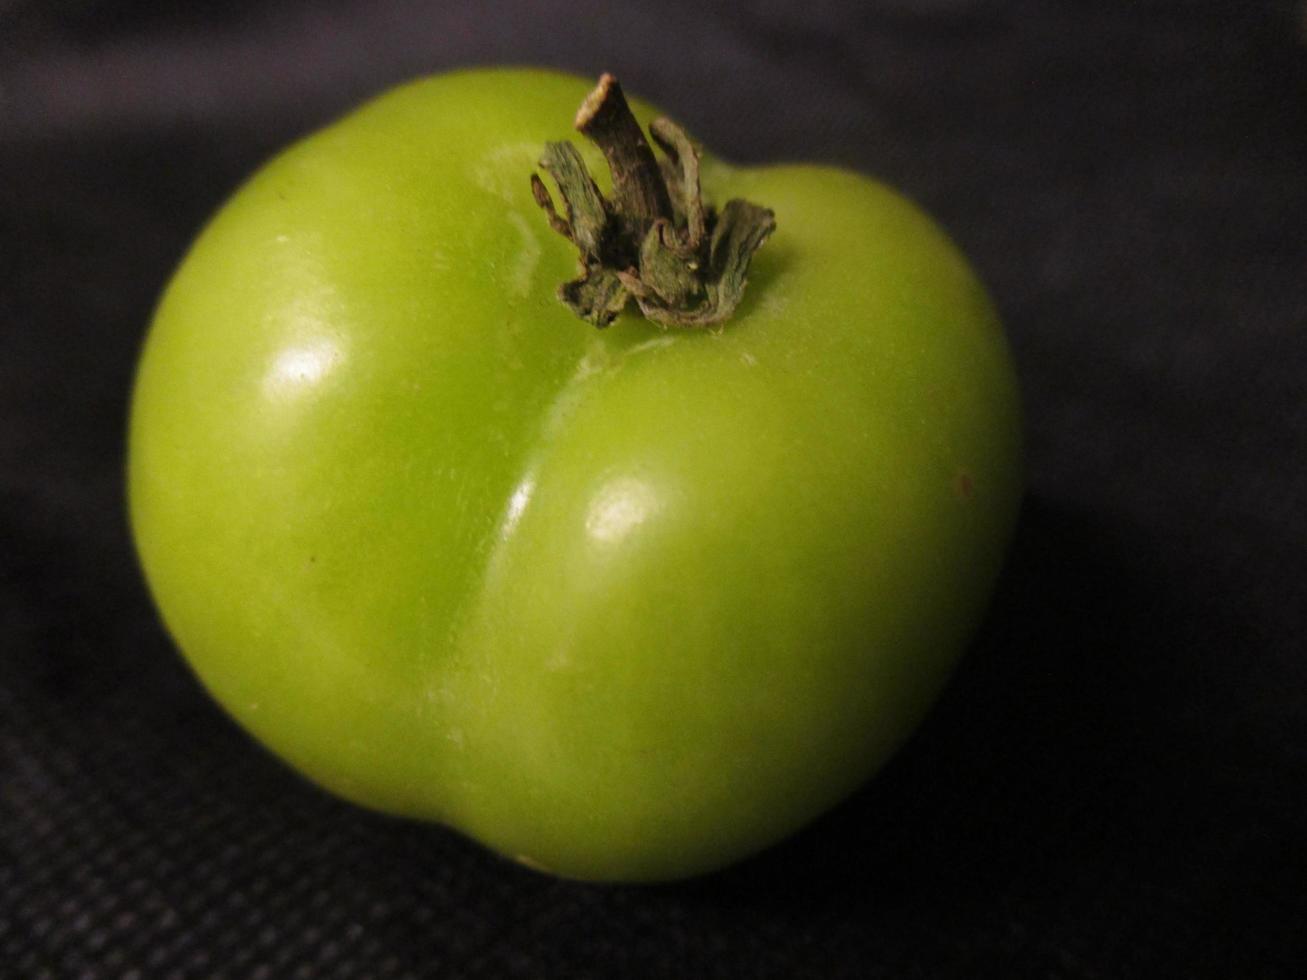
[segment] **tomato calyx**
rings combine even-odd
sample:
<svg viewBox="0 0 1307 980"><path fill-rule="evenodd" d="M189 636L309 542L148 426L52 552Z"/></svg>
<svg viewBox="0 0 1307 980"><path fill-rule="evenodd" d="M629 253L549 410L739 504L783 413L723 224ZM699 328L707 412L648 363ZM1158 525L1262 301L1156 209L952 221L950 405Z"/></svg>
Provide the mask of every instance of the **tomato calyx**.
<svg viewBox="0 0 1307 980"><path fill-rule="evenodd" d="M554 180L565 207L565 216L559 214L541 176L531 174L532 194L553 228L578 247L581 274L559 287L558 296L581 319L602 328L610 324L633 297L644 316L664 326L698 327L722 323L734 313L743 294L752 256L776 228L775 214L769 209L741 199L730 199L719 212L702 200L699 176L699 150L680 127L665 116L650 123L650 134L664 155L660 162L654 155L612 74L604 74L578 110L574 127L602 149L612 175L613 189L610 200L599 191L575 146L569 142L549 142L538 165Z"/></svg>

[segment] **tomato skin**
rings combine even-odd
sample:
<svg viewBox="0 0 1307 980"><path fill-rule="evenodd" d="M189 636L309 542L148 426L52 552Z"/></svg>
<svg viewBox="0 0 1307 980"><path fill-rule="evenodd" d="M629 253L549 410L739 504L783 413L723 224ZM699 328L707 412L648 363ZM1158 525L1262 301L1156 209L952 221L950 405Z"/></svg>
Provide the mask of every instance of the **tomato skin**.
<svg viewBox="0 0 1307 980"><path fill-rule="evenodd" d="M968 262L921 211L875 181L831 168L805 165L736 169L706 158L702 180L710 201L742 196L773 208L779 229L756 257L741 309L722 329L665 331L629 312L603 332L577 321L553 294L575 272L575 254L534 208L527 181L545 141L560 138L590 83L550 72L488 69L427 79L396 89L286 151L249 180L203 231L163 295L143 353L132 404L128 477L133 530L148 580L169 631L207 689L254 737L321 786L370 808L446 823L504 853L570 878L653 881L697 874L733 862L786 836L851 792L889 757L925 714L984 611L1021 497L1017 384L999 322ZM592 173L605 173L597 152L582 148Z"/></svg>

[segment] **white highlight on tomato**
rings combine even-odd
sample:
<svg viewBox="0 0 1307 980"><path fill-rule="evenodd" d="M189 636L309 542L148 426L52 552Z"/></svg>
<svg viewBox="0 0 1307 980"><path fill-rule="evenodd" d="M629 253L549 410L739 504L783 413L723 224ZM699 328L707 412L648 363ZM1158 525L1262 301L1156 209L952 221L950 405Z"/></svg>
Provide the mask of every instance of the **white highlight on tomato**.
<svg viewBox="0 0 1307 980"><path fill-rule="evenodd" d="M586 530L593 541L605 544L611 544L621 541L632 531L647 520L658 508L659 502L657 493L653 487L637 478L624 475L605 484L596 495L588 511L586 522Z"/></svg>

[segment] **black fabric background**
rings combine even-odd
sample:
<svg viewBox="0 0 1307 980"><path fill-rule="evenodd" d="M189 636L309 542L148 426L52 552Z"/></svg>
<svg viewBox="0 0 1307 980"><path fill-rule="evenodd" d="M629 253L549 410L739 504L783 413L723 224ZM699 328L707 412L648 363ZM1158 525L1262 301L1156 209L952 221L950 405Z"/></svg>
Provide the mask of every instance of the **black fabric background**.
<svg viewBox="0 0 1307 980"><path fill-rule="evenodd" d="M0 976L21 977L1270 977L1307 976L1307 20L1290 1L1105 3L1020 0L476 3L207 1L182 5L55 0L0 0ZM803 157L859 167L905 189L943 221L989 281L1009 327L1026 398L1030 492L1009 565L984 631L927 727L875 782L805 833L748 863L706 879L660 887L601 887L555 881L512 866L445 831L366 814L318 793L249 742L203 695L163 635L134 564L122 501L124 419L132 368L156 294L204 217L270 152L395 81L454 66L508 62L614 72L740 162Z"/></svg>

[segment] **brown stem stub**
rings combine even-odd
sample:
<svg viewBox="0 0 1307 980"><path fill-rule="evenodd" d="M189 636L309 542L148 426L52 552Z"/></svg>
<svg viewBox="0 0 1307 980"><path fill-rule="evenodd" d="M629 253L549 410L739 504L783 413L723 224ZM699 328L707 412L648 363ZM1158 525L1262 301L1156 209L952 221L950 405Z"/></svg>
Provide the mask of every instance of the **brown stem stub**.
<svg viewBox="0 0 1307 980"><path fill-rule="evenodd" d="M699 181L699 151L680 127L664 117L651 123L650 133L666 157L661 167L612 74L604 74L578 110L574 125L603 151L613 177L612 200L601 195L573 144L563 142L547 144L540 165L556 183L567 213L560 217L540 175L531 175L532 195L555 231L572 241L580 252L581 276L559 287L559 296L578 316L601 327L609 325L633 297L646 317L667 326L701 326L722 322L733 313L743 293L751 257L776 227L772 211L738 199L729 200L720 213L702 202Z"/></svg>
<svg viewBox="0 0 1307 980"><path fill-rule="evenodd" d="M603 150L612 175L614 204L621 212L652 221L671 216L671 205L653 153L630 109L615 76L604 74L596 87L584 101L575 118L575 128Z"/></svg>

